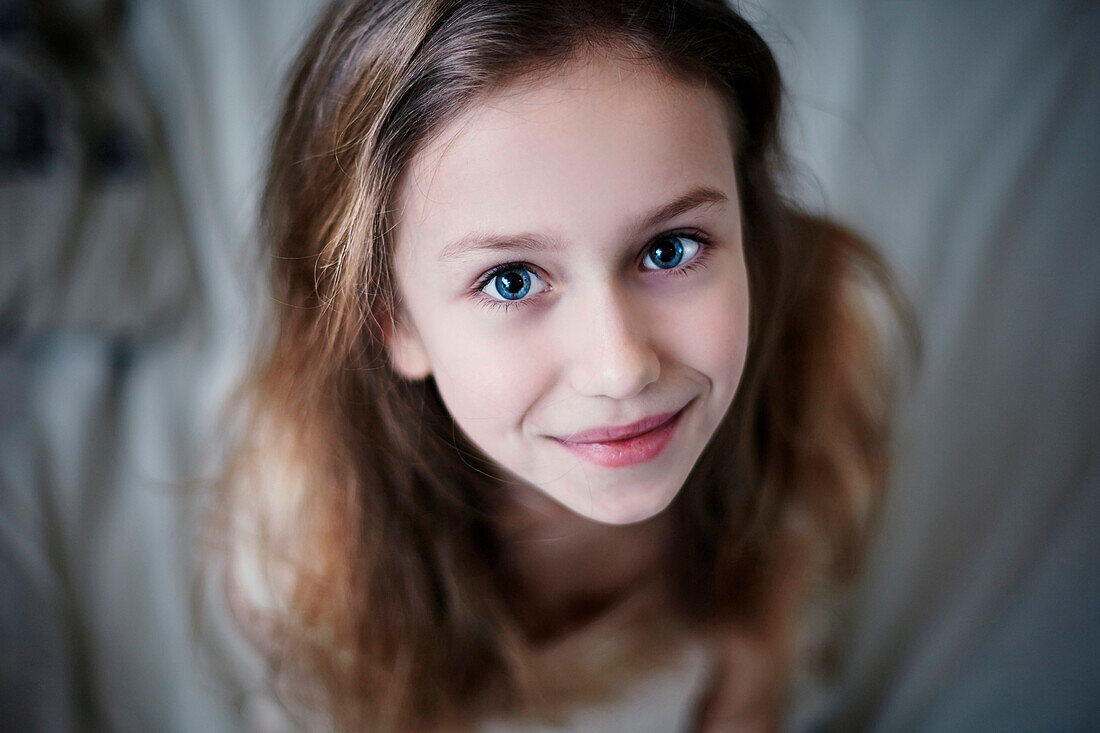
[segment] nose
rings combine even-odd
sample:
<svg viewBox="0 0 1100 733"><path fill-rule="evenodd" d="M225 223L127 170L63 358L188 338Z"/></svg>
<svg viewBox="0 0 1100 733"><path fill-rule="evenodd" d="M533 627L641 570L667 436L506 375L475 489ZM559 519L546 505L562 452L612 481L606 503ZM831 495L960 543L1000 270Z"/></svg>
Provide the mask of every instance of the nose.
<svg viewBox="0 0 1100 733"><path fill-rule="evenodd" d="M575 317L568 338L574 345L570 376L570 384L576 392L585 396L601 396L616 399L626 399L636 396L648 385L656 381L660 373L660 361L649 336L651 328L643 308L632 302L628 295L615 289L605 287L600 289L599 295L585 300Z"/></svg>

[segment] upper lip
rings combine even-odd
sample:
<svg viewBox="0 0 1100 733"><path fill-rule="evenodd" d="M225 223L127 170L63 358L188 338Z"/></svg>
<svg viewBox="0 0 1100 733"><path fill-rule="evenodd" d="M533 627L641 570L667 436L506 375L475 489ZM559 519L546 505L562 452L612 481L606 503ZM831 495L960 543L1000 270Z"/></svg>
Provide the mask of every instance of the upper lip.
<svg viewBox="0 0 1100 733"><path fill-rule="evenodd" d="M651 431L663 425L679 414L684 408L651 416L630 424L621 426L602 426L579 431L558 437L560 441L568 443L602 443L627 440Z"/></svg>

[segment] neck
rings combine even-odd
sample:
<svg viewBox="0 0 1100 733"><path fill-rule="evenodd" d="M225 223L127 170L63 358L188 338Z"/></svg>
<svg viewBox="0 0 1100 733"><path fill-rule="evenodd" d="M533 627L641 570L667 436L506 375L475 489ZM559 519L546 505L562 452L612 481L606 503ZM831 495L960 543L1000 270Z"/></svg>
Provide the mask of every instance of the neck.
<svg viewBox="0 0 1100 733"><path fill-rule="evenodd" d="M670 517L667 511L645 521L621 526L603 524L589 520L565 508L533 489L517 489L501 515L500 530L505 552L505 562L516 587L515 607L529 635L536 640L548 640L564 635L592 621L633 595L659 582L671 527Z"/></svg>

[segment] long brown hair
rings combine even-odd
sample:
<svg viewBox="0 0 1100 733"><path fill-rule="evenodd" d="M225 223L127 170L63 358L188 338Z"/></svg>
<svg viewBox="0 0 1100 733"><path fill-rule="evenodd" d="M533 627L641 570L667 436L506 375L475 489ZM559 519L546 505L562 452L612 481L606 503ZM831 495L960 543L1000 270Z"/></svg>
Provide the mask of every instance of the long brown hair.
<svg viewBox="0 0 1100 733"><path fill-rule="evenodd" d="M751 623L767 611L769 592L793 543L800 543L836 581L852 574L886 470L891 387L889 364L865 302L870 294L899 303L884 264L866 243L838 226L799 213L778 191L780 83L776 62L759 34L720 0L352 0L326 9L293 70L274 145L263 209L274 309L272 339L244 387L243 439L223 485L231 547L255 557L273 595L264 601L235 592L243 625L264 618L261 643L283 679L348 728L413 729L457 722L522 704L531 650L517 622L492 520L493 497L504 489L492 466L458 431L429 380L400 379L386 361L385 338L395 312L390 272L392 204L400 175L421 146L482 94L522 77L550 73L571 58L594 48L659 65L675 77L704 80L724 93L735 121L734 141L752 305L747 365L735 402L672 507L676 539L669 551L678 615L691 624Z"/></svg>

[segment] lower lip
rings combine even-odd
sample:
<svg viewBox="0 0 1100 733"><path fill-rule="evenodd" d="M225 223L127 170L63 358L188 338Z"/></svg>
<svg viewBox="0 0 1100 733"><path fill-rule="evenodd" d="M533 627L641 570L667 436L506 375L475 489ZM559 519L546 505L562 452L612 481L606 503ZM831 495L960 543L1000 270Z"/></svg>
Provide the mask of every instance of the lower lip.
<svg viewBox="0 0 1100 733"><path fill-rule="evenodd" d="M596 465L611 468L624 467L646 463L654 459L661 453L671 440L684 412L683 409L664 424L646 433L624 440L601 442L578 443L559 441L562 446L579 458Z"/></svg>

